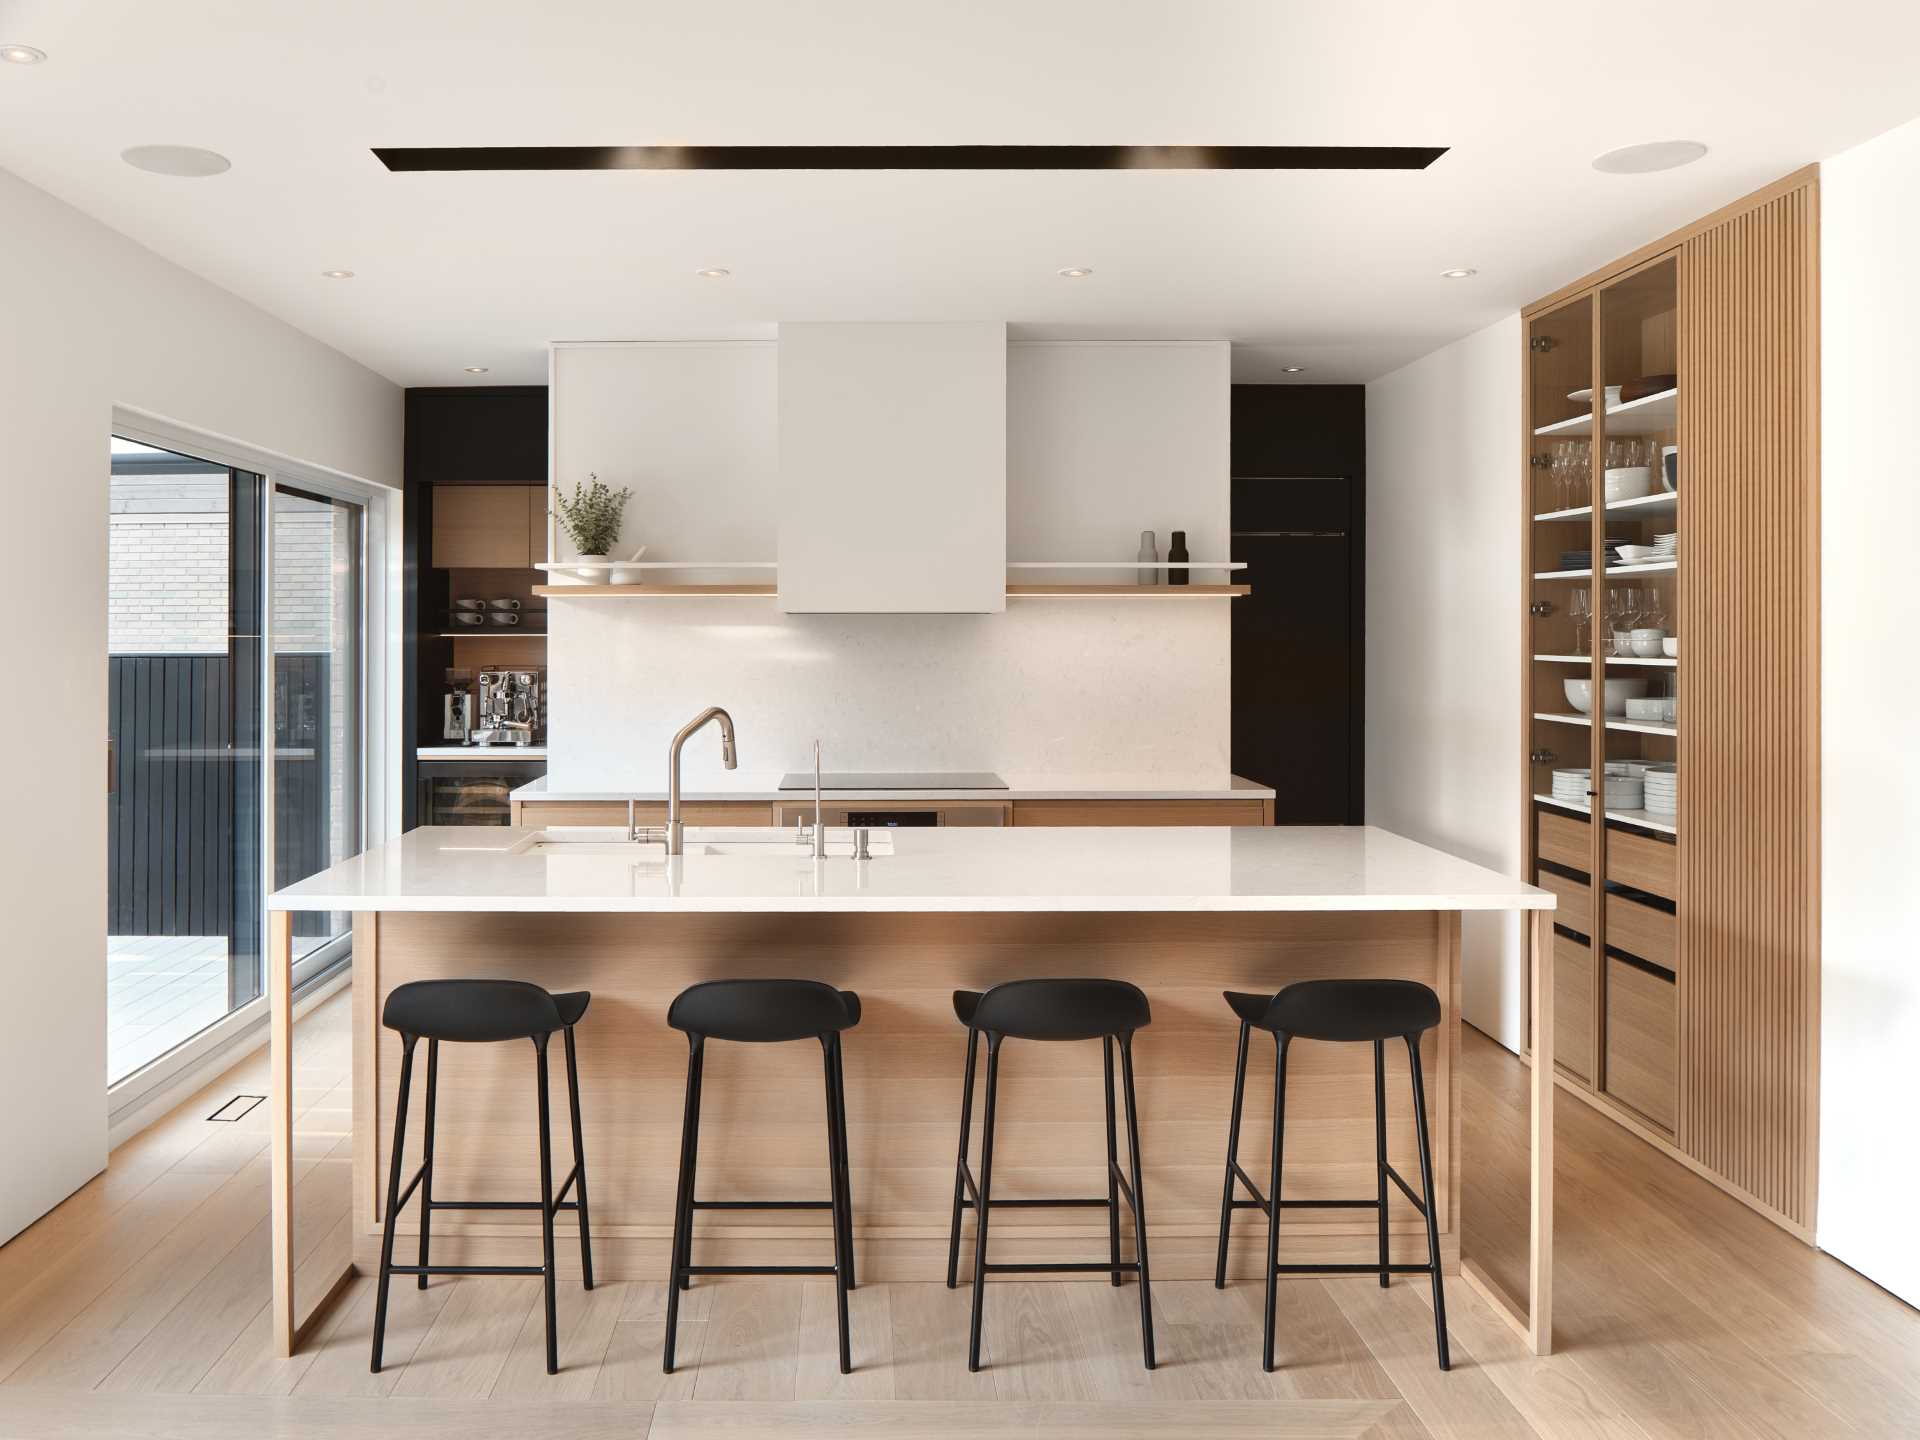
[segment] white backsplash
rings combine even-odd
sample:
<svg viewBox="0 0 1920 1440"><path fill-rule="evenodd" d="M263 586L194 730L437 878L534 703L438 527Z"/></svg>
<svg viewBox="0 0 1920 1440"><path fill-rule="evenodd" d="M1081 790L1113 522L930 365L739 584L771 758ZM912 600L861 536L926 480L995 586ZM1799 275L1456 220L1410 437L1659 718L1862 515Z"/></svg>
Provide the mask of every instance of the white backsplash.
<svg viewBox="0 0 1920 1440"><path fill-rule="evenodd" d="M768 599L561 600L551 606L549 782L554 789L656 787L664 782L667 743L678 727L708 704L725 705L737 723L740 769L729 777L720 765L718 740L703 735L687 747L682 768L687 789L810 768L812 741L819 737L828 770L999 770L1048 775L1126 773L1185 778L1229 769L1230 600L1016 599L1001 616L782 615Z"/></svg>

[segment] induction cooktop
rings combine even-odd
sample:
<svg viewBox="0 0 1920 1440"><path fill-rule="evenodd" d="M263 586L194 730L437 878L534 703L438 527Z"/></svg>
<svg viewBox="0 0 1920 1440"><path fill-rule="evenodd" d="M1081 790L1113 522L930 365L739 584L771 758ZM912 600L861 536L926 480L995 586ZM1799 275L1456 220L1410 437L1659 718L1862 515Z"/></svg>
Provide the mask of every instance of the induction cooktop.
<svg viewBox="0 0 1920 1440"><path fill-rule="evenodd" d="M910 772L906 773L828 772L819 776L822 789L862 791L979 790L1004 790L1010 788L1003 778L991 772ZM782 776L779 788L783 790L813 790L814 774L793 772Z"/></svg>

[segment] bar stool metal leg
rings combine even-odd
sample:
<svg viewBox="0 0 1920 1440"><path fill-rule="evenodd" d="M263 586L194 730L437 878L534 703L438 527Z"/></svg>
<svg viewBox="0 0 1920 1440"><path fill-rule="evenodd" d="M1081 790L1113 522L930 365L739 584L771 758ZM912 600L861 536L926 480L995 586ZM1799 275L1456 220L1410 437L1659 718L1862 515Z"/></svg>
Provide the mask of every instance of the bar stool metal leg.
<svg viewBox="0 0 1920 1440"><path fill-rule="evenodd" d="M1221 1207L1220 1226L1214 1285L1216 1289L1225 1289L1231 1219L1233 1206L1238 1141L1242 1121L1244 1090L1250 1031L1250 1025L1243 1020L1239 1027L1238 1045L1235 1065L1226 1166Z"/></svg>
<svg viewBox="0 0 1920 1440"><path fill-rule="evenodd" d="M823 1037L824 1092L827 1112L827 1137L835 1258L834 1273L840 1373L851 1374L848 1308L849 1241L843 1223L845 1198L840 1162L842 1118L837 1098L837 1034Z"/></svg>
<svg viewBox="0 0 1920 1440"><path fill-rule="evenodd" d="M1112 1036L1102 1036L1105 1091L1105 1110L1107 1157L1107 1201L1109 1226L1110 1258L1114 1268L1111 1273L1111 1284L1115 1289L1122 1285L1122 1273L1120 1269L1118 1153L1117 1147L1115 1085Z"/></svg>
<svg viewBox="0 0 1920 1440"><path fill-rule="evenodd" d="M673 1238L671 1243L667 1309L663 1354L663 1373L673 1374L679 1297L687 1278L685 1271L689 1261L694 1164L699 1111L699 1083L703 1046L700 1036L691 1036L683 1117L683 1128Z"/></svg>
<svg viewBox="0 0 1920 1440"><path fill-rule="evenodd" d="M540 1173L544 1303L546 1338L546 1372L551 1375L558 1373L553 1189L551 1163L550 1106L547 1036L536 1036L538 1132Z"/></svg>
<svg viewBox="0 0 1920 1440"><path fill-rule="evenodd" d="M1140 1151L1137 1101L1131 1045L1133 1035L1128 1031L1119 1038L1126 1105L1130 1175L1129 1200L1133 1211L1136 1236L1136 1260L1138 1268L1144 1366L1150 1371L1156 1365L1152 1317L1147 1230L1144 1214L1144 1190Z"/></svg>
<svg viewBox="0 0 1920 1440"><path fill-rule="evenodd" d="M423 1133L423 1158L418 1263L423 1272L417 1278L417 1288L424 1291L428 1286L428 1275L424 1272L429 1266L433 1167L435 1148L435 1119L437 1108L437 1074L438 1038L428 1039L426 1088Z"/></svg>
<svg viewBox="0 0 1920 1440"><path fill-rule="evenodd" d="M998 1062L1002 1036L989 1032L981 1165L976 1198L976 1248L968 1358L969 1372L979 1371L991 1188Z"/></svg>
<svg viewBox="0 0 1920 1440"><path fill-rule="evenodd" d="M590 1236L590 1225L585 1167L574 1029L569 1025L564 1032L565 1052L574 1161L574 1199L576 1203L583 1274L583 1289L592 1290L594 1283Z"/></svg>
<svg viewBox="0 0 1920 1440"><path fill-rule="evenodd" d="M1269 1223L1266 1265L1263 1342L1263 1369L1271 1373L1275 1368L1275 1328L1277 1297L1279 1224L1282 1207L1281 1197L1286 1063L1289 1040L1284 1033L1276 1033L1271 1159L1267 1204Z"/></svg>
<svg viewBox="0 0 1920 1440"><path fill-rule="evenodd" d="M376 1374L381 1370L389 1288L391 1279L396 1222L401 1190L402 1156L413 1058L417 1037L403 1034L403 1052L399 1081L379 1275L377 1280L375 1317L370 1370Z"/></svg>
<svg viewBox="0 0 1920 1440"><path fill-rule="evenodd" d="M1375 1040L1373 1044L1376 1136L1379 1284L1382 1289L1389 1287L1388 1183L1387 1172L1386 1108L1384 1070L1384 1041Z"/></svg>
<svg viewBox="0 0 1920 1440"><path fill-rule="evenodd" d="M1418 1035L1406 1036L1410 1057L1411 1073L1424 1201L1423 1212L1427 1232L1432 1282L1438 1364L1442 1371L1450 1370L1450 1362L1437 1227L1437 1199L1434 1180Z"/></svg>
<svg viewBox="0 0 1920 1440"><path fill-rule="evenodd" d="M968 1034L958 1152L955 1175L949 1252L946 1284L949 1289L957 1288L957 1267L965 1182L964 1178L970 1143L970 1130L979 1032L970 1028Z"/></svg>
<svg viewBox="0 0 1920 1440"><path fill-rule="evenodd" d="M849 1148L845 1101L844 1049L837 1033L831 1037L830 1054L832 1069L829 1103L833 1108L829 1134L836 1137L833 1158L833 1176L835 1185L833 1214L837 1246L844 1243L844 1263L846 1285L849 1290L857 1288L853 1251L853 1229Z"/></svg>

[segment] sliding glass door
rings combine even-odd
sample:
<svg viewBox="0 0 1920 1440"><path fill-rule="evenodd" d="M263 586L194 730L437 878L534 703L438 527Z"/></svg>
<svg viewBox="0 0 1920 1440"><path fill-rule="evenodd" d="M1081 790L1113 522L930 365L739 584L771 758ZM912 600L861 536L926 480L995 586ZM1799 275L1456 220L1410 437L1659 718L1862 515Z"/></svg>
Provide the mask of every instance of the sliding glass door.
<svg viewBox="0 0 1920 1440"><path fill-rule="evenodd" d="M262 961L266 886L289 884L363 848L362 742L365 513L359 502L274 484L258 473L116 436L111 443L108 627L109 670L108 1085L156 1066L265 993ZM349 921L343 916L312 916L296 935L296 983L347 953Z"/></svg>

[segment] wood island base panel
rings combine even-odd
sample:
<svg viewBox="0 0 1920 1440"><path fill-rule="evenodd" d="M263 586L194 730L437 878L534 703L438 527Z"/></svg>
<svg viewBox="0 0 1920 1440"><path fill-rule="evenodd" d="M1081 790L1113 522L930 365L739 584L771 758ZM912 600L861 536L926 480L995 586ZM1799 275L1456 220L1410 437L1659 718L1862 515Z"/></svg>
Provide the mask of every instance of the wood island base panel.
<svg viewBox="0 0 1920 1440"><path fill-rule="evenodd" d="M1361 975L1419 980L1443 996L1443 1021L1424 1047L1445 1267L1457 1270L1459 977L1454 913L1195 915L840 915L368 914L358 917L354 963L356 1134L354 1254L358 1266L377 1267L401 1045L377 1020L386 995L406 981L448 977L532 979L553 991L592 991L577 1037L596 1274L611 1279L659 1279L667 1269L688 1053L687 1038L664 1023L672 998L698 980L782 976L818 979L861 995L862 1019L844 1038L857 1268L863 1281L926 1281L945 1277L966 1036L951 994L1030 976L1125 978L1148 993L1154 1019L1135 1039L1150 1253L1156 1279L1212 1277L1238 1023L1220 997L1224 989L1271 992L1294 980ZM814 1199L827 1197L820 1047L810 1042L752 1046L710 1041L704 1070L699 1199ZM1103 1076L1098 1042L1046 1045L1010 1040L1003 1045L994 1162L994 1198L1096 1194L1104 1189ZM519 1200L538 1193L532 1044L441 1047L434 1192L475 1200ZM1370 1198L1375 1188L1370 1047L1296 1041L1290 1055L1285 1171L1287 1199ZM808 1212L702 1211L695 1241L700 1264L827 1263L831 1246L824 1216ZM1102 1211L1016 1209L994 1218L995 1258L1011 1261L1104 1259L1108 1226ZM433 1225L436 1264L523 1264L540 1249L536 1214L438 1212ZM1290 1211L1282 1227L1281 1261L1368 1262L1377 1254L1370 1211ZM1250 1059L1241 1162L1264 1183L1270 1134L1272 1043L1256 1033ZM1404 1174L1419 1174L1405 1048L1388 1046L1389 1159ZM1230 1273L1257 1279L1264 1254L1264 1219L1238 1211ZM1394 1260L1424 1262L1425 1230L1411 1205L1393 1207ZM422 1104L415 1094L404 1147L409 1174L421 1155ZM570 1154L564 1107L555 1118L555 1154ZM562 1271L578 1275L578 1247L558 1244ZM400 1235L418 1235L416 1205L401 1211ZM972 1219L963 1224L962 1265L970 1265Z"/></svg>

